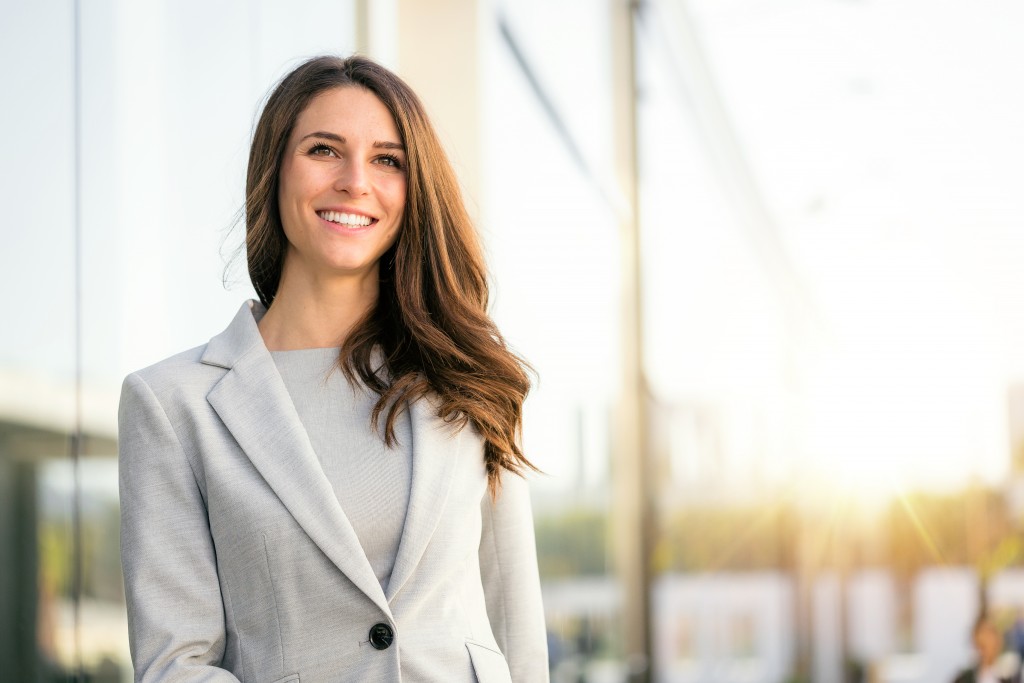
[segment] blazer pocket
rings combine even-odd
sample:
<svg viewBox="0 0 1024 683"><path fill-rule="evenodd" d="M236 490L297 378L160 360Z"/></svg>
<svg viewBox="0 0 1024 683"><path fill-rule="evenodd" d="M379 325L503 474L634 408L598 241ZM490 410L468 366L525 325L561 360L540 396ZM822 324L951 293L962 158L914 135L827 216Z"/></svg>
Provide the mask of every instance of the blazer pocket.
<svg viewBox="0 0 1024 683"><path fill-rule="evenodd" d="M467 640L466 645L469 652L474 672L477 678L478 683L512 683L510 671L504 655L498 650L477 641Z"/></svg>
<svg viewBox="0 0 1024 683"><path fill-rule="evenodd" d="M282 678L273 681L273 683L300 683L300 678L299 674L295 673L296 674L289 674Z"/></svg>

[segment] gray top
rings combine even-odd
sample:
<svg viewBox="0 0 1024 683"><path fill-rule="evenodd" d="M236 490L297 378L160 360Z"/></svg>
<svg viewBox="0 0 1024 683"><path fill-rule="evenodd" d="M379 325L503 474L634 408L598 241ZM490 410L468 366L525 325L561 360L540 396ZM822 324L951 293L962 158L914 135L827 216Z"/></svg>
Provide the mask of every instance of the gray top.
<svg viewBox="0 0 1024 683"><path fill-rule="evenodd" d="M275 351L271 354L322 467L346 516L350 522L382 588L386 591L400 543L410 494L412 463L412 438L408 411L404 411L395 421L396 447L387 448L380 433L371 427L370 416L378 396L363 385L352 386L337 365L338 347L285 351Z"/></svg>

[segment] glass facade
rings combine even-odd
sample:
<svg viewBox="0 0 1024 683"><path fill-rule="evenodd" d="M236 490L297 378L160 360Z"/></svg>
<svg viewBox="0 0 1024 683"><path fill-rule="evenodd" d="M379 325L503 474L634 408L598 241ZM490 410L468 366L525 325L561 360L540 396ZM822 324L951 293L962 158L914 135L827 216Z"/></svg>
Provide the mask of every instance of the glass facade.
<svg viewBox="0 0 1024 683"><path fill-rule="evenodd" d="M46 16L46 29L54 39L44 44L37 40L43 28L29 8L6 9L0 52L5 64L24 65L16 74L5 68L11 100L22 106L5 108L0 116L6 130L14 131L5 158L0 196L12 210L0 256L5 288L11 295L0 339L1 412L0 417L0 605L0 669L13 680L36 681L60 680L78 667L75 637L79 616L75 607L81 588L81 529L73 455L77 445L76 357L75 176L73 17L70 4L62 3ZM38 88L38 79L46 79L48 88Z"/></svg>

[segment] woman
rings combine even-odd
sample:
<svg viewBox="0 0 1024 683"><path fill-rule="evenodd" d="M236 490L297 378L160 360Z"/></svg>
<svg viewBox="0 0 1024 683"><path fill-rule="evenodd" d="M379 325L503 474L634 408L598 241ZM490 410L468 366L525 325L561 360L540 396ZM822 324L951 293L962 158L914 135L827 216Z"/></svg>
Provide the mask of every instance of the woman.
<svg viewBox="0 0 1024 683"><path fill-rule="evenodd" d="M479 245L460 196L457 180L417 97L397 76L365 58L318 57L286 75L267 101L252 141L247 178L246 220L249 273L260 300L245 303L227 329L205 344L126 377L119 417L122 549L133 661L139 681L372 682L464 681L532 683L548 679L545 637L528 494L521 474L532 467L518 446L522 403L529 386L522 362L508 350L486 312L487 284Z"/></svg>

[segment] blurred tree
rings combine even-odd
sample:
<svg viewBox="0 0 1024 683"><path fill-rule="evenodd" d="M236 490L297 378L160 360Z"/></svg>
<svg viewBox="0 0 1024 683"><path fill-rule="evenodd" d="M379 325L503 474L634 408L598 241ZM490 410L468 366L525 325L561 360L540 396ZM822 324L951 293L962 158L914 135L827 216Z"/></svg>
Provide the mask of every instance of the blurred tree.
<svg viewBox="0 0 1024 683"><path fill-rule="evenodd" d="M558 515L538 516L535 521L535 527L540 574L546 579L604 575L610 571L608 560L608 525L607 514L600 510L575 508L566 510Z"/></svg>
<svg viewBox="0 0 1024 683"><path fill-rule="evenodd" d="M890 505L882 525L887 538L886 549L887 563L900 577L911 577L927 566L944 565L973 566L984 579L994 572L1021 562L1021 537L1015 530L1004 494L998 490L973 485L962 491L949 494L923 493L907 493Z"/></svg>

